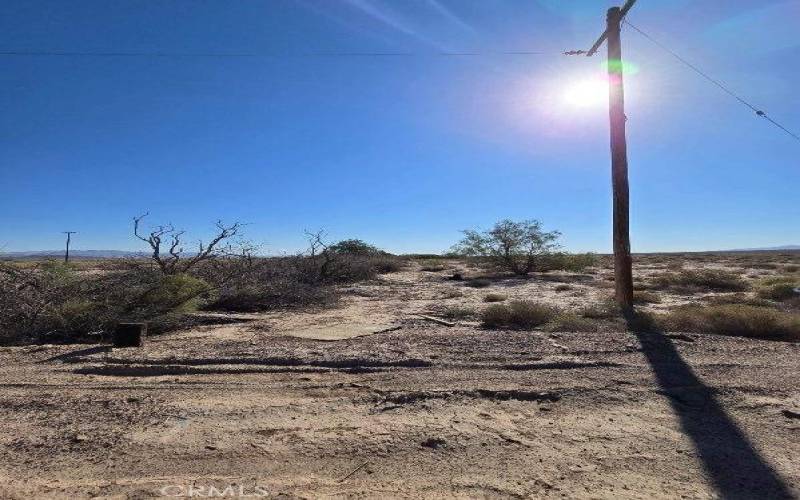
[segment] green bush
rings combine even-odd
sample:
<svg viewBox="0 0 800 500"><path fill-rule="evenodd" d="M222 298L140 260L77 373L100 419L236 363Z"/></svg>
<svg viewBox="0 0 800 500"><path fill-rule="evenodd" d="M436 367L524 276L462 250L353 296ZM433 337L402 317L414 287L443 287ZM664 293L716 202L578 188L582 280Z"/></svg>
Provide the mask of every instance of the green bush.
<svg viewBox="0 0 800 500"><path fill-rule="evenodd" d="M349 239L340 241L328 247L328 250L334 253L345 255L372 256L384 253L376 247L358 239Z"/></svg>
<svg viewBox="0 0 800 500"><path fill-rule="evenodd" d="M170 310L188 305L190 302L194 302L200 296L210 291L210 286L203 280L187 274L181 274L165 275L160 278L155 286L145 291L141 298L141 303L149 307L153 307L164 310Z"/></svg>

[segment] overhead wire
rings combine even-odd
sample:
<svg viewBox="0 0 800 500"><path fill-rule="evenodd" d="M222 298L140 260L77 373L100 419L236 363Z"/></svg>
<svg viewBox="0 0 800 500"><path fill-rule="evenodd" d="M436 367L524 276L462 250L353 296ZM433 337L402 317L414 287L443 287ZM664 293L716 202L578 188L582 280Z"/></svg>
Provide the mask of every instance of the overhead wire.
<svg viewBox="0 0 800 500"><path fill-rule="evenodd" d="M796 140L800 142L800 136L790 130L770 117L766 112L760 109L733 91L723 83L708 74L684 58L661 42L655 39L651 36L625 19L624 18L623 22L644 37L685 65L699 75L719 88L755 113L756 115L765 119L777 127Z"/></svg>
<svg viewBox="0 0 800 500"><path fill-rule="evenodd" d="M189 53L177 52L158 52L136 51L129 52L55 51L46 51L6 50L0 52L0 56L45 56L78 57L196 57L219 58L278 58L309 57L459 57L505 55L544 55L550 52L538 51L495 51L473 52L448 52L444 51L430 52L328 52L271 53L215 53L193 52Z"/></svg>

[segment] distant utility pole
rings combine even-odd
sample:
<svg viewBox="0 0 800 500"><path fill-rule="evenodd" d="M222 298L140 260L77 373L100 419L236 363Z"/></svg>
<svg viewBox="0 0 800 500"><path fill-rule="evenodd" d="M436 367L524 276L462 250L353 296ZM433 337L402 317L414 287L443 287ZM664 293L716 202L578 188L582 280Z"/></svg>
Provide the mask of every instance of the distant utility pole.
<svg viewBox="0 0 800 500"><path fill-rule="evenodd" d="M630 249L629 224L629 191L626 134L626 121L624 105L623 69L620 32L623 18L633 6L636 0L628 0L622 8L614 7L607 11L607 26L606 30L587 53L587 56L593 56L605 40L607 43L608 55L610 140L611 152L613 201L613 240L616 294L616 300L623 310L630 311L633 306L633 290L632 261Z"/></svg>
<svg viewBox="0 0 800 500"><path fill-rule="evenodd" d="M74 231L64 231L63 233L67 235L66 244L66 248L64 262L68 264L69 258L69 251L71 239L71 235L77 233Z"/></svg>

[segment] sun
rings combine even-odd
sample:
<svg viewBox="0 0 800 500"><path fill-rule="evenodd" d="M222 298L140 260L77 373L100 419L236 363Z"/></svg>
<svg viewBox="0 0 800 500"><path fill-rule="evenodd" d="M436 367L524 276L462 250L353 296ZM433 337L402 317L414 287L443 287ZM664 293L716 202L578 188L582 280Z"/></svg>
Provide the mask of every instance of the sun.
<svg viewBox="0 0 800 500"><path fill-rule="evenodd" d="M608 83L603 80L587 80L573 83L565 88L563 92L563 99L566 104L573 107L582 108L597 108L608 104Z"/></svg>

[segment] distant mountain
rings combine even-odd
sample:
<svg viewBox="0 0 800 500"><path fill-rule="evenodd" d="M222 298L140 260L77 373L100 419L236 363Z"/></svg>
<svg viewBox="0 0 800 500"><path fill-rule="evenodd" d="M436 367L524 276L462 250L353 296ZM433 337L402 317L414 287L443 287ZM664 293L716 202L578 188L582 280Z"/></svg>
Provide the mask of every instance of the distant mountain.
<svg viewBox="0 0 800 500"><path fill-rule="evenodd" d="M89 259L139 257L146 255L145 253L141 252L114 250L70 250L70 258L80 258ZM0 258L13 259L50 258L62 258L64 255L64 250L46 250L42 251L28 251L6 252L0 252Z"/></svg>
<svg viewBox="0 0 800 500"><path fill-rule="evenodd" d="M770 247L752 248L728 250L734 252L759 251L783 251L796 250L800 250L800 245L784 245L786 246Z"/></svg>

